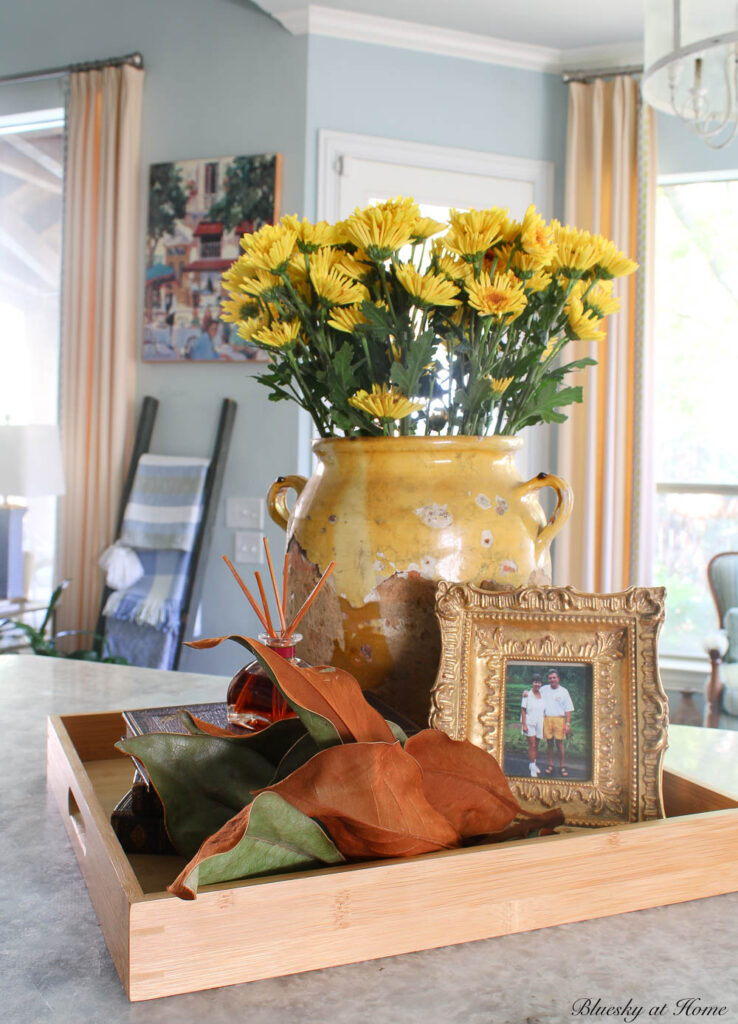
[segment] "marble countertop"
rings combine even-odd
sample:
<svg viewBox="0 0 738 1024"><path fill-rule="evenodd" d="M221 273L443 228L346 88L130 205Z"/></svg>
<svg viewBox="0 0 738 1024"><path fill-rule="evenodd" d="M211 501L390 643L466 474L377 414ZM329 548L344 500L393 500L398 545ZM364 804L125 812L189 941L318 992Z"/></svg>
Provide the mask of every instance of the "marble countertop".
<svg viewBox="0 0 738 1024"><path fill-rule="evenodd" d="M0 1018L10 1024L61 1022L176 1024L205 1021L209 1024L344 1024L553 1024L573 1020L602 1019L609 1008L608 1020L685 1019L704 1006L727 1007L720 1020L738 1023L738 894L309 973L134 1004L128 1002L108 952L66 833L45 785L45 719L48 714L109 710L223 699L223 678L8 655L0 657L0 702L3 737L0 752L3 797L0 806L0 857L3 893L0 902ZM668 758L670 766L705 779L695 734L700 731L676 726ZM714 766L723 787L738 794L738 735L715 733Z"/></svg>

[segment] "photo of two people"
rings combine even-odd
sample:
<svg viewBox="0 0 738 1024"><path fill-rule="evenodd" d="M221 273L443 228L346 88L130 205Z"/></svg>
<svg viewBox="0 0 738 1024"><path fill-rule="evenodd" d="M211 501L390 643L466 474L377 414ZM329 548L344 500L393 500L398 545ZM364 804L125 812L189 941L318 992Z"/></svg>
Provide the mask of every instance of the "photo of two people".
<svg viewBox="0 0 738 1024"><path fill-rule="evenodd" d="M518 777L587 780L592 778L592 665L584 663L566 663L553 665L537 662L509 662L506 668L504 753L503 770L507 776Z"/></svg>

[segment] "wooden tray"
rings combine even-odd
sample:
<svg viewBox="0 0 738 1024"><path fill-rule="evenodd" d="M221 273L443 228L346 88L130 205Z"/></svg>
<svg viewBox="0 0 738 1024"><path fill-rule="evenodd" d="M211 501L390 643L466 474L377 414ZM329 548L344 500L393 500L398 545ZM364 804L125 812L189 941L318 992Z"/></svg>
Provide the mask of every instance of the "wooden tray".
<svg viewBox="0 0 738 1024"><path fill-rule="evenodd" d="M664 797L668 817L662 820L461 850L206 887L195 901L183 902L164 891L185 862L180 858L137 855L125 856L109 824L110 811L131 785L131 761L112 747L125 732L121 712L55 717L48 719L47 777L79 863L109 949L130 1001L154 998L508 934L730 892L738 890L738 802L671 772L664 773ZM556 861L544 893L530 894L530 874Z"/></svg>

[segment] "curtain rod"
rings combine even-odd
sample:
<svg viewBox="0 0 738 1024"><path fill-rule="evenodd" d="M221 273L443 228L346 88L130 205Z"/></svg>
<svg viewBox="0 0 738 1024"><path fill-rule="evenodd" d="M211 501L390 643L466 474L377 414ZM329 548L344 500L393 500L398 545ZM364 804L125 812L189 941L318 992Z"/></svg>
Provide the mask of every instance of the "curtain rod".
<svg viewBox="0 0 738 1024"><path fill-rule="evenodd" d="M586 82L594 79L612 77L622 75L640 75L643 71L643 65L625 65L616 67L601 69L578 70L566 71L562 72L562 78L565 83L572 82Z"/></svg>
<svg viewBox="0 0 738 1024"><path fill-rule="evenodd" d="M61 77L73 72L79 72L129 64L138 68L144 68L143 58L140 52L136 52L127 55L100 60L79 63L25 73L0 76L0 85L14 83L26 83Z"/></svg>

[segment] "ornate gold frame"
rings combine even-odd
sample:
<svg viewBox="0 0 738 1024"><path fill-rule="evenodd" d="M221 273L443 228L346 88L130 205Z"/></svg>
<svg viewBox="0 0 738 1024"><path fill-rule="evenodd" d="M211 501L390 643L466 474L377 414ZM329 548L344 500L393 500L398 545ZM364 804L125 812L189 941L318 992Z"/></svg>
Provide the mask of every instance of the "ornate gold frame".
<svg viewBox="0 0 738 1024"><path fill-rule="evenodd" d="M431 725L458 739L466 738L490 752L502 765L504 753L505 679L507 660L590 663L593 668L593 780L585 782L556 778L510 779L511 787L523 806L536 810L562 805L568 825L605 826L664 817L661 789L662 763L667 744L668 701L658 673L657 638L664 616L664 588L633 588L614 594L586 594L572 588L538 587L498 590L441 582L437 588L436 610L442 633L442 657L432 696Z"/></svg>

